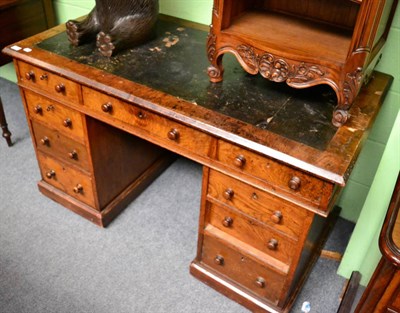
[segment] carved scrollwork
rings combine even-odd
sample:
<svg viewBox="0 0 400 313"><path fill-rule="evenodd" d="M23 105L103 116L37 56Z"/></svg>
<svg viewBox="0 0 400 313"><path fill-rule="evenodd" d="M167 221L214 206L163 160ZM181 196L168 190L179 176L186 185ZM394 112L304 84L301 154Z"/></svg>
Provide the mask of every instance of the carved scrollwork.
<svg viewBox="0 0 400 313"><path fill-rule="evenodd" d="M267 53L260 57L259 66L260 73L263 77L275 82L283 82L287 80L290 73L289 68L289 64L283 59L277 59L271 54Z"/></svg>
<svg viewBox="0 0 400 313"><path fill-rule="evenodd" d="M361 66L360 68L359 66L356 70L351 73L347 73L346 78L346 79L343 86L344 104L345 108L348 108L353 102L358 92L363 78L363 74Z"/></svg>
<svg viewBox="0 0 400 313"><path fill-rule="evenodd" d="M207 45L207 55L210 62L213 63L214 59L215 59L216 47L216 36L213 32L213 27L211 24L210 29L210 33L208 34Z"/></svg>
<svg viewBox="0 0 400 313"><path fill-rule="evenodd" d="M286 82L290 85L298 85L307 83L311 81L325 76L325 72L321 68L316 65L303 63L297 64L275 56L270 53L265 53L259 56L250 45L239 45L236 50L243 62L247 65L249 72L256 75L258 72L264 77L275 82Z"/></svg>
<svg viewBox="0 0 400 313"><path fill-rule="evenodd" d="M211 65L210 65L207 70L208 71L208 75L210 78L211 79L217 79L219 80L222 76L221 70L216 67L215 67Z"/></svg>
<svg viewBox="0 0 400 313"><path fill-rule="evenodd" d="M251 72L258 73L259 62L258 61L258 57L254 50L251 46L245 45L241 45L237 47L237 51L240 56L244 62L249 68Z"/></svg>
<svg viewBox="0 0 400 313"><path fill-rule="evenodd" d="M293 84L299 84L314 80L325 75L325 72L318 67L319 66L313 65L309 66L302 62L301 64L297 66L293 65L293 75L288 83Z"/></svg>

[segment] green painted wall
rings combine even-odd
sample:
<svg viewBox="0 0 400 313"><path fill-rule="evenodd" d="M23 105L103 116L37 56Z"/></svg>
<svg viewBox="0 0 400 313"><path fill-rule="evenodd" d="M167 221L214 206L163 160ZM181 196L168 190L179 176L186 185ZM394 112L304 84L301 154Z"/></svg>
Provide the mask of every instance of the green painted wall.
<svg viewBox="0 0 400 313"><path fill-rule="evenodd" d="M360 218L346 253L344 261L339 270L339 274L349 277L353 269L361 269L363 273L363 283L368 280L371 269L375 266L378 254L367 256L365 250L371 251L370 246L377 248L376 237L383 218L382 213L387 202L388 192L393 186L393 174L400 169L399 143L395 130L400 127L399 120L394 129L395 120L400 108L400 7L398 7L381 63L377 65L377 70L390 74L395 77L394 81L387 98L368 139L345 189L339 200L339 204L342 208L341 216L346 219L355 222ZM160 12L166 14L208 25L211 21L212 0L160 0ZM87 14L94 6L95 0L53 0L58 23ZM0 68L0 75L15 81L15 76L11 65ZM379 204L380 209L373 209ZM353 262L354 257L359 261ZM369 240L365 240L368 236Z"/></svg>

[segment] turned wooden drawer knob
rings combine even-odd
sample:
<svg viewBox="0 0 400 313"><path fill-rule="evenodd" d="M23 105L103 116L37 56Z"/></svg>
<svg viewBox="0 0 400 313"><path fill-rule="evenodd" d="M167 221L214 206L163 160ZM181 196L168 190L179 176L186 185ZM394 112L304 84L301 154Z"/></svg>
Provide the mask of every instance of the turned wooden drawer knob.
<svg viewBox="0 0 400 313"><path fill-rule="evenodd" d="M271 220L276 224L277 224L281 223L283 216L281 212L279 211L275 211L271 217Z"/></svg>
<svg viewBox="0 0 400 313"><path fill-rule="evenodd" d="M36 105L34 108L34 113L37 114L41 114L43 111L42 107L40 105Z"/></svg>
<svg viewBox="0 0 400 313"><path fill-rule="evenodd" d="M229 188L225 190L223 194L223 196L226 200L230 200L232 199L234 195L234 191L231 189Z"/></svg>
<svg viewBox="0 0 400 313"><path fill-rule="evenodd" d="M171 129L168 133L168 135L167 135L169 139L175 141L179 139L179 132L178 130L174 128L175 129Z"/></svg>
<svg viewBox="0 0 400 313"><path fill-rule="evenodd" d="M51 170L46 173L47 178L51 179L55 177L56 174L54 170Z"/></svg>
<svg viewBox="0 0 400 313"><path fill-rule="evenodd" d="M32 71L30 71L25 74L25 78L28 80L34 80L35 78L35 73Z"/></svg>
<svg viewBox="0 0 400 313"><path fill-rule="evenodd" d="M233 219L230 217L225 217L222 222L223 226L229 228L227 227L231 227L233 223Z"/></svg>
<svg viewBox="0 0 400 313"><path fill-rule="evenodd" d="M246 160L244 156L242 155L240 155L236 157L234 161L234 165L240 168L243 168L246 162Z"/></svg>
<svg viewBox="0 0 400 313"><path fill-rule="evenodd" d="M289 187L293 190L297 190L299 189L301 185L301 181L299 177L295 176L291 178L289 182Z"/></svg>
<svg viewBox="0 0 400 313"><path fill-rule="evenodd" d="M259 277L255 280L257 281L255 282L258 287L261 288L265 288L266 282L265 284L265 279L261 278L263 277Z"/></svg>
<svg viewBox="0 0 400 313"><path fill-rule="evenodd" d="M64 84L62 83L60 83L56 85L55 88L56 92L60 93L64 92L66 88Z"/></svg>
<svg viewBox="0 0 400 313"><path fill-rule="evenodd" d="M224 265L224 258L222 256L218 255L217 255L214 260L214 263L218 265L222 265L220 266Z"/></svg>
<svg viewBox="0 0 400 313"><path fill-rule="evenodd" d="M74 193L78 194L83 192L83 186L81 184L77 184L73 189Z"/></svg>
<svg viewBox="0 0 400 313"><path fill-rule="evenodd" d="M276 250L278 246L278 240L274 239L270 239L270 240L267 245L268 249L271 250Z"/></svg>
<svg viewBox="0 0 400 313"><path fill-rule="evenodd" d="M46 137L44 137L40 140L41 144L45 146L49 146L50 145L50 141L48 137L44 136Z"/></svg>
<svg viewBox="0 0 400 313"><path fill-rule="evenodd" d="M113 108L112 103L108 102L104 104L101 107L102 111L106 113L111 113L111 112Z"/></svg>
<svg viewBox="0 0 400 313"><path fill-rule="evenodd" d="M48 75L47 74L43 74L40 76L40 80L47 80L48 79Z"/></svg>
<svg viewBox="0 0 400 313"><path fill-rule="evenodd" d="M70 159L78 160L76 159L78 159L78 155L76 151L77 150L74 150L70 152L69 151L68 155Z"/></svg>
<svg viewBox="0 0 400 313"><path fill-rule="evenodd" d="M67 118L63 121L63 125L66 127L71 127L72 126L72 122L70 118Z"/></svg>

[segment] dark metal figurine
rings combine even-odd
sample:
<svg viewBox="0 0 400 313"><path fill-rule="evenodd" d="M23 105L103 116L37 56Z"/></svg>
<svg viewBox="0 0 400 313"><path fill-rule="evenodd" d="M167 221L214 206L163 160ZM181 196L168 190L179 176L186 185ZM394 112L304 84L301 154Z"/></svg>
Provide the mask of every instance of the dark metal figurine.
<svg viewBox="0 0 400 313"><path fill-rule="evenodd" d="M102 55L109 57L119 51L137 45L146 41L152 37L154 26L157 20L159 8L158 0L96 0L96 5L86 18L82 21L69 20L66 24L66 31L71 44L77 46L87 42L96 40L96 44Z"/></svg>

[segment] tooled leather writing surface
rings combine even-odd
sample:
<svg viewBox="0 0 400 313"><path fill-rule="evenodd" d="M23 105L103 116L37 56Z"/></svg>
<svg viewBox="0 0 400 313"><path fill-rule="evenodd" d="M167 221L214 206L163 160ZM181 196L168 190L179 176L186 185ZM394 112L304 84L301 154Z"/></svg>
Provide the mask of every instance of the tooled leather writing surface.
<svg viewBox="0 0 400 313"><path fill-rule="evenodd" d="M227 65L225 75L225 81L221 84L213 84L209 82L206 70L208 62L205 50L206 32L192 28L188 28L176 23L159 20L156 27L156 37L152 40L134 48L122 52L110 58L103 57L99 52L95 51L95 43L89 43L76 47L71 47L64 32L38 43L38 47L76 61L111 73L175 96L198 105L237 119L244 122L279 134L317 149L324 150L331 140L336 132L336 128L330 122L331 111L335 104L335 96L327 86L320 86L303 90L296 90L283 85L267 81L259 77L246 74L229 54L224 61Z"/></svg>

